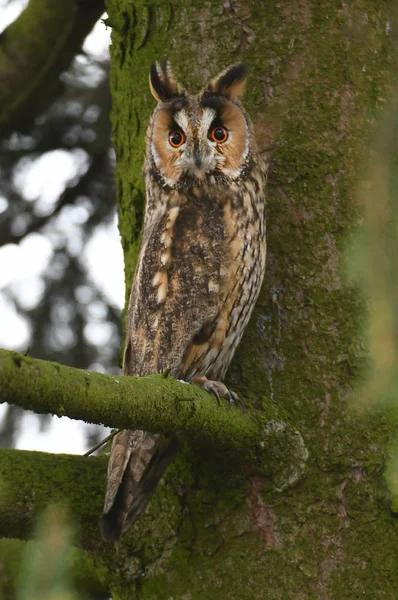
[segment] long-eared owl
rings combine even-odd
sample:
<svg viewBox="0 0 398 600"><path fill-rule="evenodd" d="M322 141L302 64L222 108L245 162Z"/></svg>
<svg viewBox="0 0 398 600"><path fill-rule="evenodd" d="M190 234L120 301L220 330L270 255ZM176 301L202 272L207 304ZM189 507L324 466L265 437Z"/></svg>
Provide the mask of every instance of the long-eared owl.
<svg viewBox="0 0 398 600"><path fill-rule="evenodd" d="M246 81L246 68L241 64L232 66L210 82L198 95L192 95L178 84L168 61L153 64L150 74L150 90L158 102L149 124L144 172L146 184L146 208L140 253L130 297L123 371L125 375L141 376L161 372L169 368L174 377L198 384L215 394L232 398L222 381L252 312L263 280L266 254L265 218L264 214L266 170L257 150L251 122L241 103ZM103 536L106 541L117 541L125 530L132 525L146 507L159 481L178 450L178 439L166 440L162 435L126 430L115 435L109 462L107 488L101 526Z"/></svg>

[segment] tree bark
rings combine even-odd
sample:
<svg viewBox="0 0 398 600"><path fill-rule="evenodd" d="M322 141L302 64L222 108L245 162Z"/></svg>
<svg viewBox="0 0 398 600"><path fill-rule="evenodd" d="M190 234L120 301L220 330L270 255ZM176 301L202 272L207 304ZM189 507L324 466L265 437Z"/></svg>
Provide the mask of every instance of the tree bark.
<svg viewBox="0 0 398 600"><path fill-rule="evenodd" d="M268 263L263 291L251 323L229 372L229 384L243 396L255 400L269 396L298 426L310 451L308 476L295 488L281 493L265 478L245 472L228 478L208 456L196 456L189 468L182 455L170 470L163 490L156 496L166 498L177 479L184 510L163 551L157 543L158 560L143 552L137 583L137 598L236 599L395 598L398 581L396 569L396 523L390 511L381 473L394 422L389 415L358 416L349 409L357 381L363 377L365 358L361 329L366 305L357 288L349 285L344 277L343 251L361 213L354 196L363 153L381 106L389 99L397 46L392 35L393 8L390 3L361 0L350 2L289 1L274 3L256 1L180 3L108 0L109 21L112 27L112 71L114 140L118 159L117 190L128 294L133 274L142 220L144 189L141 173L144 151L144 132L154 106L146 80L152 60L169 57L180 80L195 90L228 65L243 58L251 70L246 104L253 118L261 150L271 161L268 194ZM162 527L169 524L176 507L172 499L169 505L152 503L151 512ZM113 590L114 599L127 597L130 590ZM142 542L150 545L156 539L153 535Z"/></svg>

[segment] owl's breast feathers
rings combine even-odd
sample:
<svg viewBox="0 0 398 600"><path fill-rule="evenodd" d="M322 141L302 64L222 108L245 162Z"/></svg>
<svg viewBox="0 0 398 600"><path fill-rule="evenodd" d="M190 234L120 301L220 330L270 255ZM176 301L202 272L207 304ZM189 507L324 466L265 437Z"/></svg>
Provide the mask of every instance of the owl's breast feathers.
<svg viewBox="0 0 398 600"><path fill-rule="evenodd" d="M263 209L264 204L262 176L260 172L258 177L253 176L243 191L241 186L221 191L201 186L179 195L180 203L162 198L163 210L152 216L152 220L145 229L142 247L130 299L125 364L125 374L142 375L158 372L170 367L174 376L190 380L199 374L217 378L223 377L249 318L261 284L265 262L265 229Z"/></svg>

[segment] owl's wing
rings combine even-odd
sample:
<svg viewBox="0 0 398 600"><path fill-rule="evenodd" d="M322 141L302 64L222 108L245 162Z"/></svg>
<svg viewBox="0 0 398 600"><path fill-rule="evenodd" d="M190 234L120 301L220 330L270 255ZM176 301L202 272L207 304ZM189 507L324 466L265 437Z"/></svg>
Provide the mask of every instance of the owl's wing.
<svg viewBox="0 0 398 600"><path fill-rule="evenodd" d="M161 436L148 433L139 430L135 431L125 430L117 434L113 440L112 449L108 465L108 475L103 514L100 523L102 536L106 542L118 541L123 532L131 526L143 512L156 489L158 483L178 451L179 443L177 439L167 441Z"/></svg>

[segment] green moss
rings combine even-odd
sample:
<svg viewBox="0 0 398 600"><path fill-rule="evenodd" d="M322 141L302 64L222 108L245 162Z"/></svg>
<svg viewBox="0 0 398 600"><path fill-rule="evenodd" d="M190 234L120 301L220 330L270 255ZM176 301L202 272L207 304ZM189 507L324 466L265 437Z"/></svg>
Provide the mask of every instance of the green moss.
<svg viewBox="0 0 398 600"><path fill-rule="evenodd" d="M101 493L103 487L104 459L92 458L88 460L83 457L57 456L39 452L30 452L7 450L2 450L0 454L0 470L1 486L0 503L3 517L2 528L2 534L23 539L30 534L32 525L50 500L54 502L66 502L70 509L72 517L78 519L78 525L87 537L89 532L96 529L102 502ZM86 485L90 489L97 490L90 498L86 498L83 509L82 500L85 496Z"/></svg>

